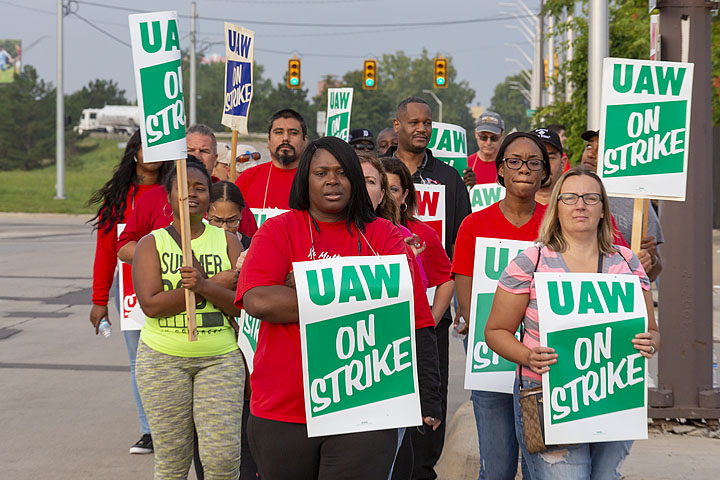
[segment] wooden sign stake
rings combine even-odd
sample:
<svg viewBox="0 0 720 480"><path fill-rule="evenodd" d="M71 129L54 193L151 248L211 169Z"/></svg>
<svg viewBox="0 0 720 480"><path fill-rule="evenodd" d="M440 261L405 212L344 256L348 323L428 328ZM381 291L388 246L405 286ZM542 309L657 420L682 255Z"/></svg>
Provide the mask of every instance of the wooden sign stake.
<svg viewBox="0 0 720 480"><path fill-rule="evenodd" d="M641 240L643 232L643 217L644 213L643 208L643 198L635 198L634 200L632 229L631 238L631 250L637 255L641 246Z"/></svg>
<svg viewBox="0 0 720 480"><path fill-rule="evenodd" d="M230 179L234 184L238 176L236 167L237 161L237 153L238 131L233 129L232 134L231 148L230 171Z"/></svg>
<svg viewBox="0 0 720 480"><path fill-rule="evenodd" d="M188 196L187 175L186 158L176 160L179 205L181 242L183 257L183 266L193 266L192 256L190 224L189 215ZM195 293L189 289L185 289L185 295L186 311L187 317L188 341L191 342L197 341L197 330L195 306L196 306Z"/></svg>

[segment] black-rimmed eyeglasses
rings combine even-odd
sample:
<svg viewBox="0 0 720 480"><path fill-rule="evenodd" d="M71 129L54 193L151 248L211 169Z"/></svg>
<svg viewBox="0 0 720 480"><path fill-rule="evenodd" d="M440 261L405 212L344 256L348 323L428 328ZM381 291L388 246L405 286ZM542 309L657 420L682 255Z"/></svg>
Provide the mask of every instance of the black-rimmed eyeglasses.
<svg viewBox="0 0 720 480"><path fill-rule="evenodd" d="M537 159L523 160L516 158L506 158L502 161L504 161L507 167L513 170L520 170L523 165L527 165L528 169L532 171L538 171L544 169L544 161Z"/></svg>

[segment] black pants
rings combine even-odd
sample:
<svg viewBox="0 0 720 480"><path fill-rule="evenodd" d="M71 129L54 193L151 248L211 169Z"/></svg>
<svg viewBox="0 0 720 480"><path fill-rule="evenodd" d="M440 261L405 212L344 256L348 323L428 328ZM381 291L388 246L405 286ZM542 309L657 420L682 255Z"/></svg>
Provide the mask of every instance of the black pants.
<svg viewBox="0 0 720 480"><path fill-rule="evenodd" d="M293 423L274 421L256 417L251 414L248 423L248 432L251 449L263 480L386 480L391 469L397 444L397 429L308 438L306 425Z"/></svg>
<svg viewBox="0 0 720 480"><path fill-rule="evenodd" d="M433 479L437 478L434 467L441 455L444 443L447 421L447 404L449 365L449 329L451 324L449 309L436 327L437 344L441 385L440 390L442 398L441 404L443 421L435 432L430 428L408 428L396 460L392 480L423 479Z"/></svg>
<svg viewBox="0 0 720 480"><path fill-rule="evenodd" d="M242 422L241 441L241 455L240 476L239 480L254 480L259 478L257 466L252 456L248 440L247 425L250 412L250 400L245 400L243 406ZM194 448L193 461L197 479L204 480L204 471L200 459L199 454L197 432L194 433Z"/></svg>

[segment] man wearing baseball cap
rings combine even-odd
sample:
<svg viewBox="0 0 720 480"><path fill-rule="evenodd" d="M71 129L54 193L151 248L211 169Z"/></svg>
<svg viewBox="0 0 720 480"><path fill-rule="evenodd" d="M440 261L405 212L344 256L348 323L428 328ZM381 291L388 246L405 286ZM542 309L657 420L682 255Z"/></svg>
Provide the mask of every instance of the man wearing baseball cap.
<svg viewBox="0 0 720 480"><path fill-rule="evenodd" d="M502 118L498 113L487 111L478 117L476 124L475 136L479 149L476 153L468 156L468 166L475 174L477 184L489 184L497 182L497 172L495 164L496 156L504 134L504 122Z"/></svg>
<svg viewBox="0 0 720 480"><path fill-rule="evenodd" d="M591 170L597 172L598 143L599 135L599 130L587 130L581 134L581 138L587 142L582 154L581 160L581 164Z"/></svg>
<svg viewBox="0 0 720 480"><path fill-rule="evenodd" d="M549 203L551 193L555 184L564 171L567 162L560 137L556 132L544 127L531 131L543 141L548 152L550 163L550 175L544 186L543 184L536 194L535 199L538 203L545 205Z"/></svg>
<svg viewBox="0 0 720 480"><path fill-rule="evenodd" d="M349 134L349 138L348 142L355 150L360 151L373 151L375 147L375 139L371 131L367 129L361 128L357 128L351 130Z"/></svg>

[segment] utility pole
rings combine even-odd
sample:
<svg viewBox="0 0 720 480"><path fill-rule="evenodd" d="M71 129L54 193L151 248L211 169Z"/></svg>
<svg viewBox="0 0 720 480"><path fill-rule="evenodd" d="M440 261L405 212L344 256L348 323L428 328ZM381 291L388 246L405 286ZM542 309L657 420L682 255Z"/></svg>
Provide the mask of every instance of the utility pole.
<svg viewBox="0 0 720 480"><path fill-rule="evenodd" d="M65 126L64 109L63 68L63 25L64 9L63 0L57 0L57 7L57 78L56 101L56 192L55 199L65 199L65 145L64 130Z"/></svg>
<svg viewBox="0 0 720 480"><path fill-rule="evenodd" d="M587 129L598 130L600 126L601 114L602 71L603 59L609 55L608 0L589 0L588 33L588 68Z"/></svg>
<svg viewBox="0 0 720 480"><path fill-rule="evenodd" d="M665 236L663 247L663 271L659 294L659 323L663 341L659 361L659 388L648 393L651 418L720 418L720 389L713 389L712 374L713 322L712 261L713 188L711 94L711 20L710 9L717 8L717 3L703 0L664 0L658 2L663 61L680 61L694 63L694 82L692 92L692 106L689 137L687 192L686 202L665 201L661 203L661 219Z"/></svg>
<svg viewBox="0 0 720 480"><path fill-rule="evenodd" d="M555 37L554 32L555 20L553 15L548 15L548 44L547 67L547 74L548 78L546 79L547 87L547 105L552 105L555 100L555 70L554 66L555 52Z"/></svg>
<svg viewBox="0 0 720 480"><path fill-rule="evenodd" d="M569 26L566 33L567 45L565 61L569 63L573 60L574 50L574 33L571 24L573 20L574 12L574 4L573 6L568 7L566 21ZM571 102L574 89L568 73L565 73L565 102L570 103Z"/></svg>
<svg viewBox="0 0 720 480"><path fill-rule="evenodd" d="M190 39L191 43L190 56L190 79L189 83L190 87L189 116L189 124L192 125L196 124L196 101L197 97L196 86L196 23L197 13L195 0L191 4L191 28Z"/></svg>

